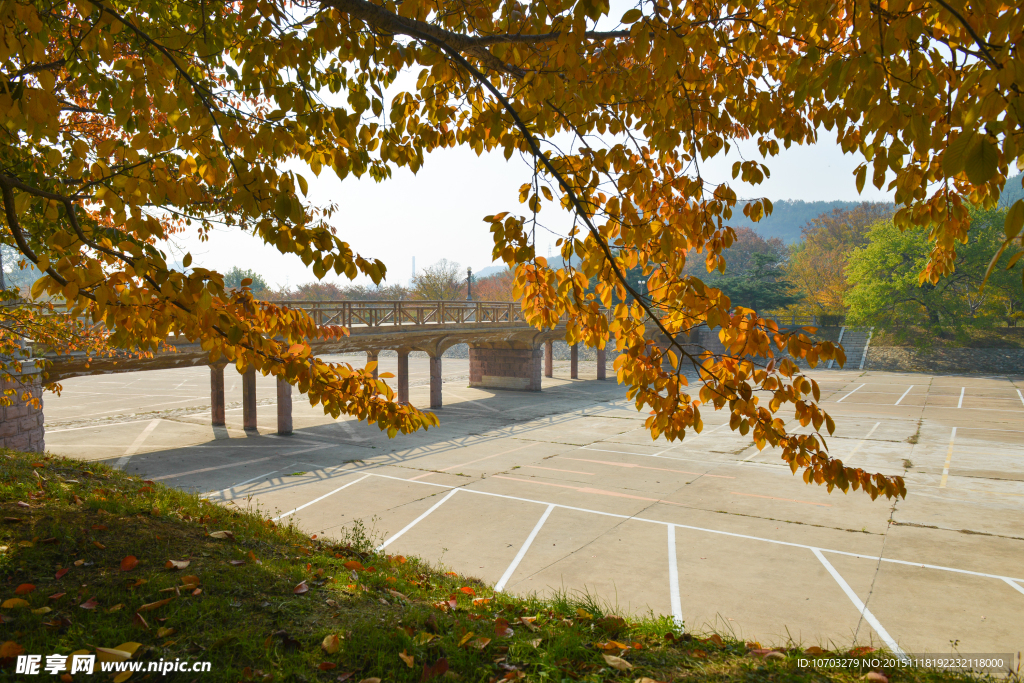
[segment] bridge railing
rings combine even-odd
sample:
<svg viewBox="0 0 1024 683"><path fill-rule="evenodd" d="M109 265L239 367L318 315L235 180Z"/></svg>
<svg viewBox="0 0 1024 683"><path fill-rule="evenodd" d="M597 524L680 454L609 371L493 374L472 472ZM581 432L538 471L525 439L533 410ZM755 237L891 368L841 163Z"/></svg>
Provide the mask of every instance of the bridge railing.
<svg viewBox="0 0 1024 683"><path fill-rule="evenodd" d="M412 325L486 323L526 323L518 302L440 301L412 301L325 301L311 302L293 301L271 302L306 311L318 325L341 325L349 328L358 326L373 327Z"/></svg>

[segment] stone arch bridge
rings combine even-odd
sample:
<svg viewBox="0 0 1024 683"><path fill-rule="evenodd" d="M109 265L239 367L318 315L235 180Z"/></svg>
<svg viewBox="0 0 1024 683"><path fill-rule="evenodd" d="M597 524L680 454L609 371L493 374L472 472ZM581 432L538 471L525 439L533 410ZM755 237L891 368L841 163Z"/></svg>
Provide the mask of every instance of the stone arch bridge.
<svg viewBox="0 0 1024 683"><path fill-rule="evenodd" d="M286 302L289 307L307 311L319 325L343 325L351 331L349 337L310 344L317 355L350 352L366 352L368 361L375 361L380 351L393 350L398 353L397 400L409 401L409 352L422 350L430 359L430 408L442 407L442 355L449 347L465 343L469 346L470 386L526 391L541 391L541 372L551 378L553 369L552 341L565 338L565 321L552 329L540 331L526 323L518 303L502 302L416 301L328 301L320 302ZM170 348L145 359L95 359L87 364L85 356L66 357L56 360L48 373L56 380L78 376L209 364L208 354L197 344L171 337L167 341ZM211 365L211 424L225 425L224 362ZM243 372L243 424L246 429L256 429L256 379L254 367ZM292 386L286 382L277 381L278 434L292 433ZM597 350L597 379L606 379L606 352ZM578 378L578 346L571 346L571 377Z"/></svg>

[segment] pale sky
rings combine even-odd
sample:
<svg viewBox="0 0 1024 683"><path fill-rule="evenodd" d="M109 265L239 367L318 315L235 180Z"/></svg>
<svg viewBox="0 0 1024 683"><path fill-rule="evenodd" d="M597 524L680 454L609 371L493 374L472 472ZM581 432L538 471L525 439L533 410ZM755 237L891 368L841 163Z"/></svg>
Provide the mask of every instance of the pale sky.
<svg viewBox="0 0 1024 683"><path fill-rule="evenodd" d="M491 265L492 240L484 216L504 211L526 213L526 206L518 204L518 187L531 178L528 166L517 156L508 161L499 153L478 157L469 149L442 150L429 155L417 176L406 169L396 169L391 180L378 184L368 178L339 180L327 169L317 178L307 171L304 175L310 181L310 199L316 202L333 199L341 206L333 219L340 237L364 256L380 258L388 266L388 282L408 283L413 256L419 269L445 258L478 271ZM768 162L772 177L757 188L733 184L740 197L766 196L773 200L846 200L891 201L892 195L867 185L862 195L858 195L852 174L861 157L842 154L833 136L825 131L816 146L792 147ZM178 241L192 252L195 264L227 271L234 265L258 271L271 285L298 284L316 279L296 256L285 256L250 235L219 231L205 244L190 236ZM704 175L719 180L731 179L731 165L738 157L734 151L727 159L705 163ZM550 206L540 214L549 224L567 227L567 219ZM545 256L555 239L550 233L537 232L538 252ZM348 281L330 274L324 279L347 285ZM756 158L756 146L751 143L748 158Z"/></svg>

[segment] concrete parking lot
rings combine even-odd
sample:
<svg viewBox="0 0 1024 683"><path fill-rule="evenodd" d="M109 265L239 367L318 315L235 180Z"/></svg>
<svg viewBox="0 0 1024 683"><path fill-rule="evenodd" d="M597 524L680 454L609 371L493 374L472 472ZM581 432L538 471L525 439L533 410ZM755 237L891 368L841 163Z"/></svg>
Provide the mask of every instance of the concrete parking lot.
<svg viewBox="0 0 1024 683"><path fill-rule="evenodd" d="M47 448L54 453L114 464L151 479L198 492L221 504L253 505L312 534L338 535L358 518L372 528L388 552L417 555L514 592L587 591L622 612L671 614L691 629L712 628L766 644L794 642L825 647L872 643L915 653L1009 653L1024 649L1024 403L1020 378L935 376L847 371L810 371L823 387L822 403L839 424L830 450L851 465L906 477L910 495L896 503L804 485L770 450L758 452L748 439L728 430L723 413L705 415L705 432L675 444L651 440L638 413L614 381L596 382L593 365L581 364L580 380L570 380L567 363L558 364L540 394L467 389L468 361L446 358L441 428L389 440L376 428L345 419L335 421L295 396L295 435L276 436L273 382L260 377L260 434L241 431L241 377L228 369L228 426L214 429L209 424L209 373L205 367L69 379L60 398L46 397ZM412 402L427 405L427 362L411 359ZM381 371L394 371L395 358L381 357Z"/></svg>

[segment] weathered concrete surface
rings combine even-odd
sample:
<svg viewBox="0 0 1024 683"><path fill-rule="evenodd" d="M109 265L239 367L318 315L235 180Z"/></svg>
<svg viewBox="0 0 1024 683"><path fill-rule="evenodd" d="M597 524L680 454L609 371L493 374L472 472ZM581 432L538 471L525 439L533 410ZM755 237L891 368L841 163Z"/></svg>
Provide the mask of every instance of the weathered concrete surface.
<svg viewBox="0 0 1024 683"><path fill-rule="evenodd" d="M43 400L40 371L35 368L33 364L27 363L21 365L21 372L11 372L12 380L0 380L0 396L4 396L11 404L6 406L0 405L0 447L32 452L41 452L45 449L44 434Z"/></svg>
<svg viewBox="0 0 1024 683"><path fill-rule="evenodd" d="M1024 647L1024 568L1024 405L1018 379L817 371L824 406L839 424L828 445L847 463L886 473L905 473L911 495L896 503L804 485L772 452L758 452L748 439L728 430L722 414L705 414L706 430L681 442L652 441L635 409L613 381L597 382L594 363L580 362L581 381L569 380L569 363L556 361L539 395L469 388L468 361L445 358L442 427L388 441L375 427L325 417L296 395L293 436L276 436L273 379L257 377L258 429L242 431L239 373L226 370L227 426L209 426L209 372L196 368L67 380L63 395L48 402L49 446L55 452L111 462L177 487L202 491L213 501L250 500L275 517L283 515L311 533L338 536L358 518L369 523L390 552L413 553L518 592L587 591L625 611L674 614L694 630L707 625L767 644L796 640L808 645L882 644L881 636L848 598L847 589L862 601L893 641L910 652L949 652L949 642L959 640L959 652L1016 652ZM421 406L429 403L428 359L410 356L410 400ZM397 357L380 356L381 372L395 372Z"/></svg>
<svg viewBox="0 0 1024 683"><path fill-rule="evenodd" d="M865 368L878 371L941 373L983 373L998 374L1024 372L1024 349L973 348L935 349L923 350L901 347L883 347L871 345L868 350Z"/></svg>

